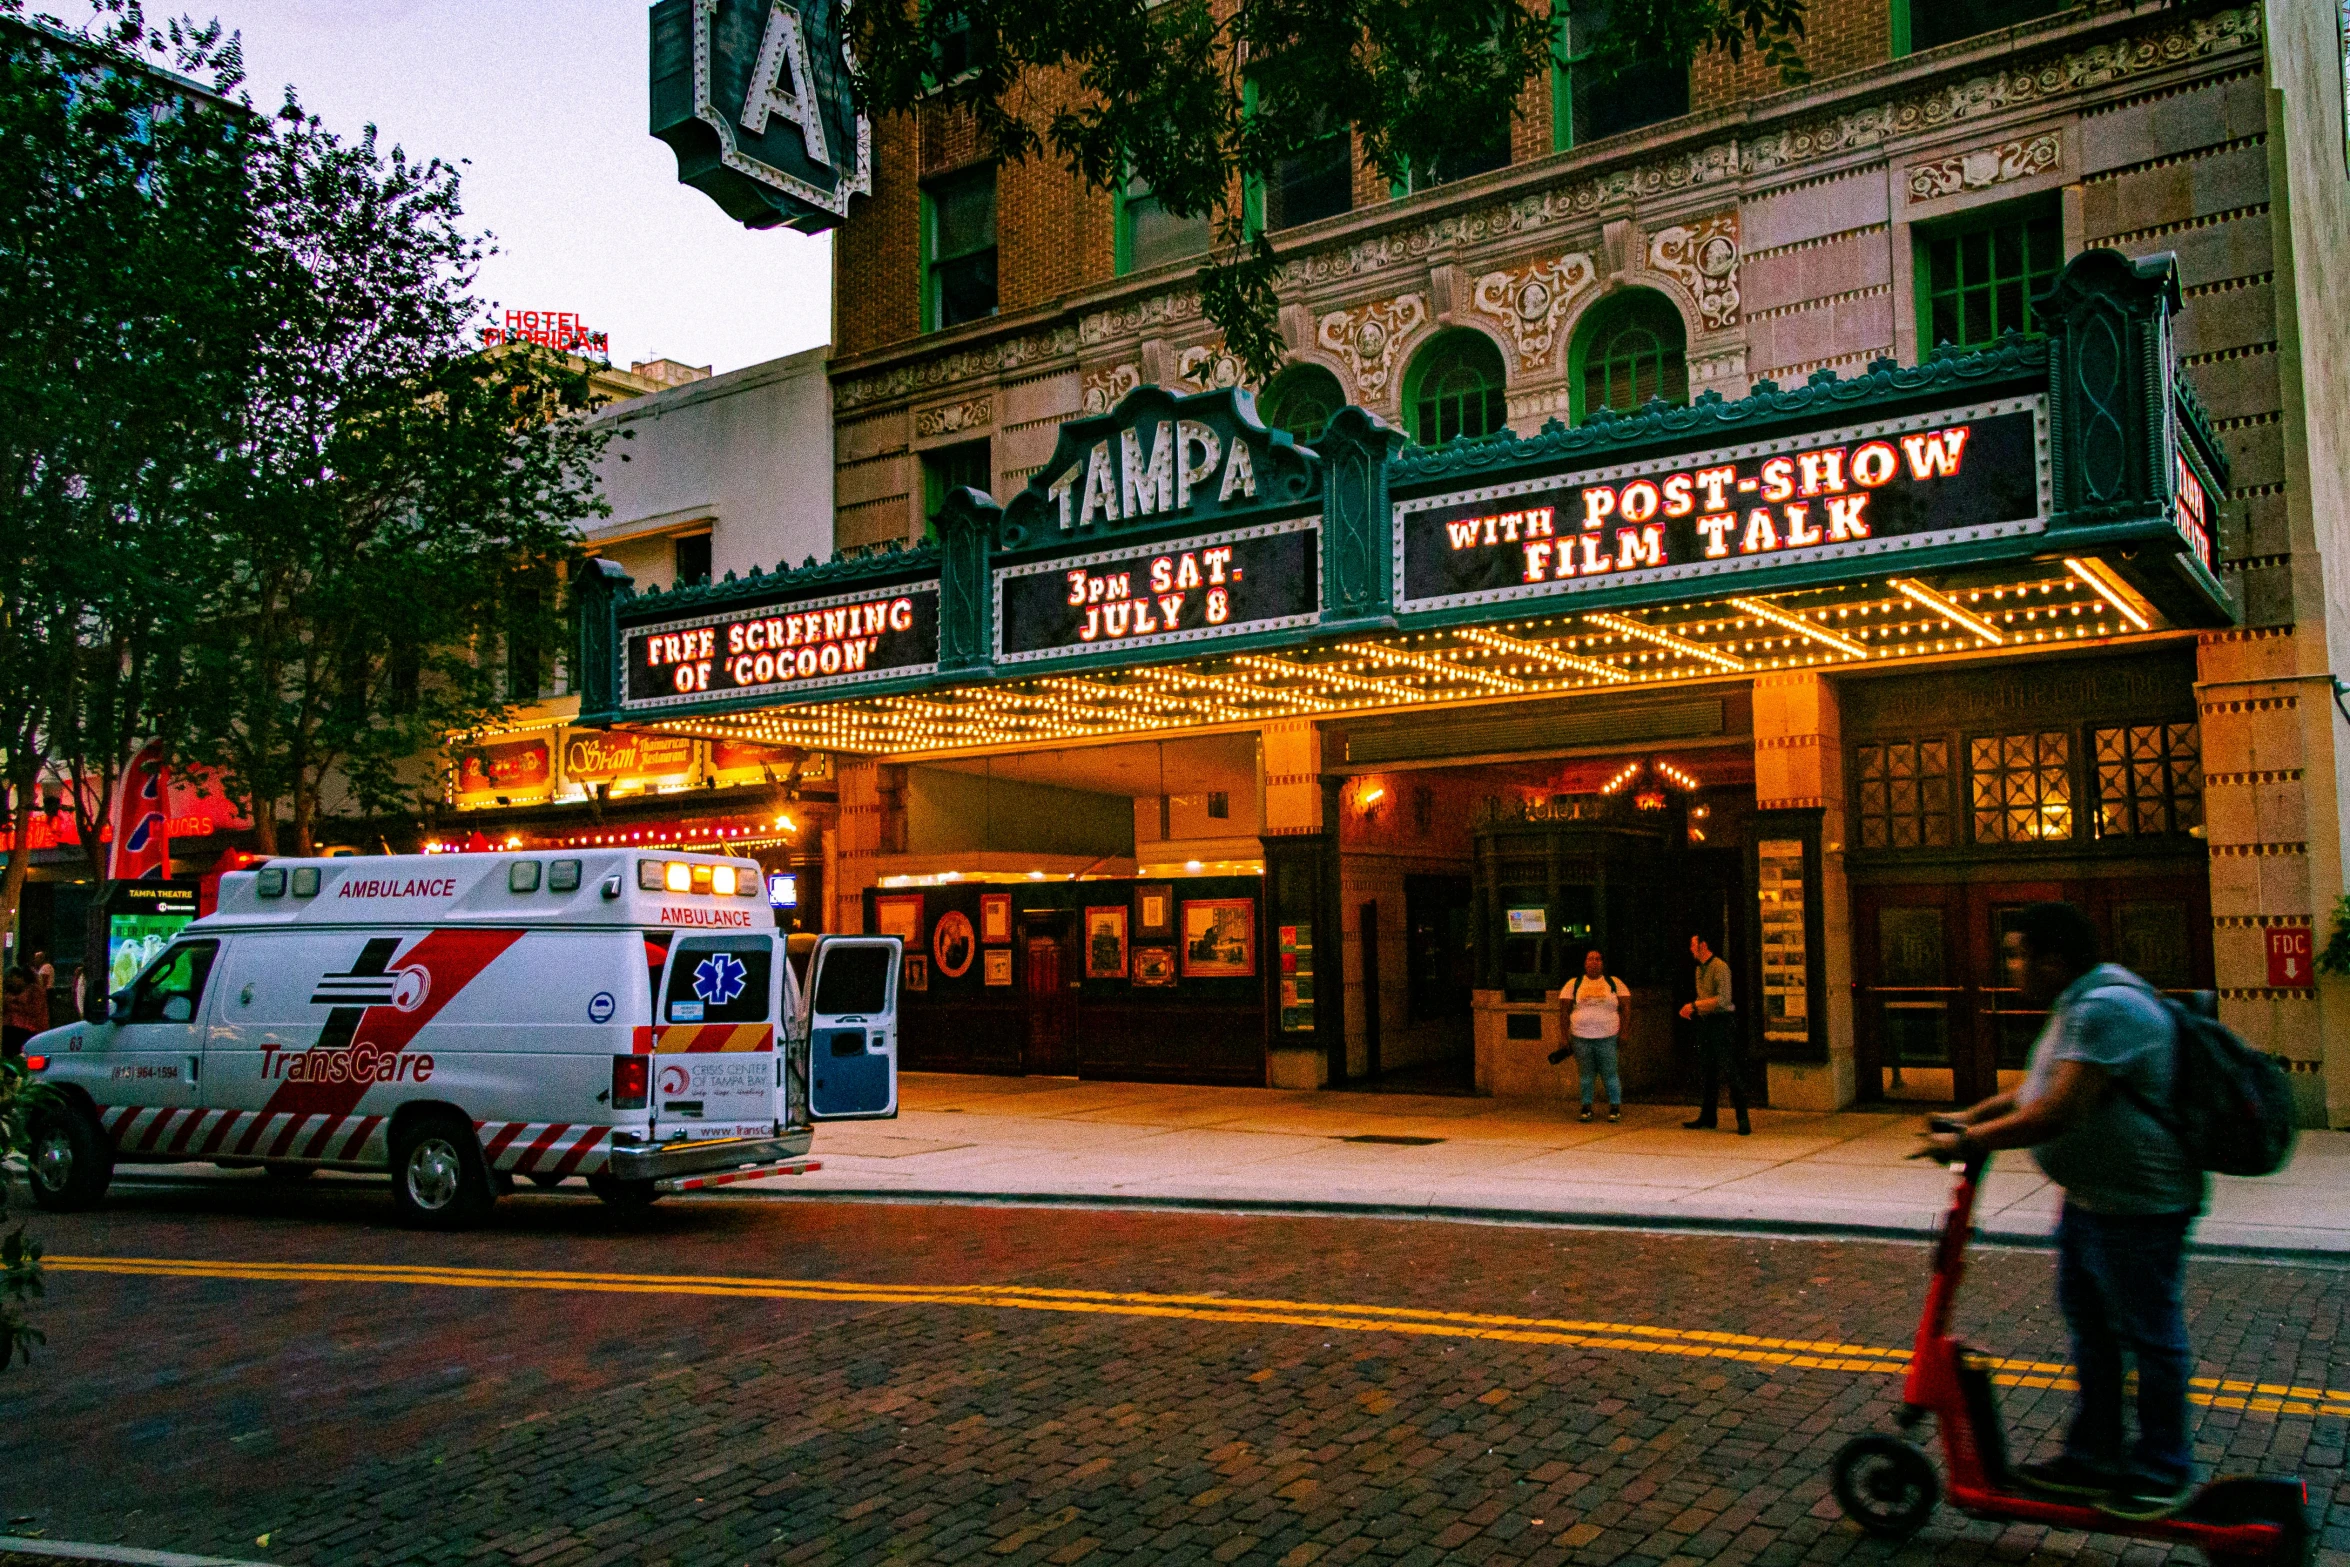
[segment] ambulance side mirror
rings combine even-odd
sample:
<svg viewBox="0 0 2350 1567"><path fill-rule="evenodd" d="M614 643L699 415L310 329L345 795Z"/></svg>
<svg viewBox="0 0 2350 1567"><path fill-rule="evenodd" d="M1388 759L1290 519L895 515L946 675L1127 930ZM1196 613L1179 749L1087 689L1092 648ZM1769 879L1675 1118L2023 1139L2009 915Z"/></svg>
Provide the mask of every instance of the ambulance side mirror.
<svg viewBox="0 0 2350 1567"><path fill-rule="evenodd" d="M600 893L605 900L616 900L622 895L623 887L622 879L617 873L604 879L600 884Z"/></svg>
<svg viewBox="0 0 2350 1567"><path fill-rule="evenodd" d="M84 1013L85 1021L92 1023L101 1023L108 1020L112 1012L111 999L103 994L90 996L85 1004Z"/></svg>

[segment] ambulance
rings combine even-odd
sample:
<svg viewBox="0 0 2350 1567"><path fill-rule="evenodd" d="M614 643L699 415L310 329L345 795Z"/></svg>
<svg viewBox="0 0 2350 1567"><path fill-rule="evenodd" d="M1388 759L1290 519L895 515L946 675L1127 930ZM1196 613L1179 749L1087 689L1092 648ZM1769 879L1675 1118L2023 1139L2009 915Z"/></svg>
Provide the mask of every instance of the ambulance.
<svg viewBox="0 0 2350 1567"><path fill-rule="evenodd" d="M276 860L222 877L217 911L188 925L125 987L91 1008L92 1017L36 1036L25 1049L34 1080L53 1089L32 1121L29 1172L35 1200L49 1209L87 1208L104 1197L116 1163L200 1162L261 1169L288 1181L321 1169L389 1172L398 1209L412 1224L453 1229L478 1219L522 1178L546 1188L578 1176L607 1203L633 1208L675 1192L806 1169L814 1123L896 1116L898 937L825 936L796 968L756 863L722 856L606 850Z"/></svg>

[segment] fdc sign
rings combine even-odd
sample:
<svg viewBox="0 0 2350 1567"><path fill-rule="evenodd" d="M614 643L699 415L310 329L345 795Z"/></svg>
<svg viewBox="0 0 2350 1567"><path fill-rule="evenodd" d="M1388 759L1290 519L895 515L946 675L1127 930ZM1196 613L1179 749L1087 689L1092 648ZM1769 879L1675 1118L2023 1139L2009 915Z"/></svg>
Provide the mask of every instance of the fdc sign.
<svg viewBox="0 0 2350 1567"><path fill-rule="evenodd" d="M673 148L681 180L710 196L731 216L753 228L787 226L811 232L836 226L845 217L850 195L870 192L870 130L853 105L841 5L836 0L660 0L651 9L651 133Z"/></svg>

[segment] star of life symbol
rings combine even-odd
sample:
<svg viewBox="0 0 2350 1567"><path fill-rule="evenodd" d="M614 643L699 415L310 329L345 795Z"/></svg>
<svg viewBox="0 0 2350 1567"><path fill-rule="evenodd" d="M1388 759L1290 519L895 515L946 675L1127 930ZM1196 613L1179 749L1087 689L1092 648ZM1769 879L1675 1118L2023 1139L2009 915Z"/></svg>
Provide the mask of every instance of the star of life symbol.
<svg viewBox="0 0 2350 1567"><path fill-rule="evenodd" d="M724 1005L731 1003L744 989L748 972L741 961L729 953L720 952L703 959L694 972L693 989L696 996L707 1004Z"/></svg>

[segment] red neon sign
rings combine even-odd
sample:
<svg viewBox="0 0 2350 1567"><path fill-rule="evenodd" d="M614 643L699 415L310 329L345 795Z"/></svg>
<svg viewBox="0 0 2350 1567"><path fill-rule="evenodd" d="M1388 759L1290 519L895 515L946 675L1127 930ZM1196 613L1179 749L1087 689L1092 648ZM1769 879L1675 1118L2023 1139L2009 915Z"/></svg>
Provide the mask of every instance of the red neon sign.
<svg viewBox="0 0 2350 1567"><path fill-rule="evenodd" d="M567 351L583 351L607 356L609 352L608 333L586 329L576 313L527 310L506 310L503 327L486 327L481 330L484 346L495 346L501 343L526 343Z"/></svg>

